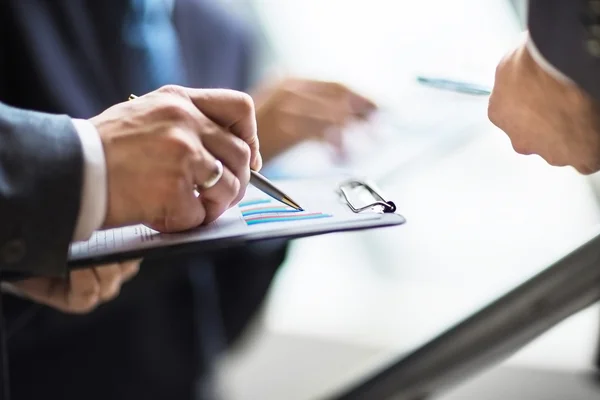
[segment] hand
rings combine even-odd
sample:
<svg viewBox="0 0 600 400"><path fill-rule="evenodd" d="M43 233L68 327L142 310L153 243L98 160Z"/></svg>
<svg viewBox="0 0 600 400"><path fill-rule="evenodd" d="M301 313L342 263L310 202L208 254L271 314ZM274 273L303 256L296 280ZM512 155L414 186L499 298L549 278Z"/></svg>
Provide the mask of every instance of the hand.
<svg viewBox="0 0 600 400"><path fill-rule="evenodd" d="M143 223L163 232L182 231L213 221L227 209L242 198L249 180L250 168L259 170L263 161L259 153L253 102L248 95L236 91L191 89L175 86L167 86L137 99L116 105L90 120L97 128L104 147L108 176L108 205L104 228ZM193 190L214 177L216 172L216 158L224 165L224 173L214 186L201 192L197 199Z"/></svg>
<svg viewBox="0 0 600 400"><path fill-rule="evenodd" d="M525 43L504 58L497 67L495 83L489 102L488 114L490 121L507 133L515 150L523 154L539 154L550 164L558 166L571 165L582 173L588 174L600 170L600 106L587 94L574 83L559 80L540 67L530 54Z"/></svg>
<svg viewBox="0 0 600 400"><path fill-rule="evenodd" d="M112 264L72 271L69 279L49 277L36 277L17 282L3 283L8 291L42 304L49 306L66 313L86 313L91 311L101 304L117 297L123 283L129 280L137 274L141 260L136 260Z"/></svg>
<svg viewBox="0 0 600 400"><path fill-rule="evenodd" d="M256 115L262 155L266 162L281 153L305 140L311 139L324 140L334 145L337 149L341 150L342 144L342 129L349 123L356 119L365 119L375 108L374 103L338 83L298 79L287 79L270 86L264 87L253 95L256 106Z"/></svg>

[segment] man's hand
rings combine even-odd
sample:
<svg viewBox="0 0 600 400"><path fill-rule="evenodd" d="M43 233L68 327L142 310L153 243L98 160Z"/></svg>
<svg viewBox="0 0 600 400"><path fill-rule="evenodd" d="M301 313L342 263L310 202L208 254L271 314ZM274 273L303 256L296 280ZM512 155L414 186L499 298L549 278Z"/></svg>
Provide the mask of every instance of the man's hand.
<svg viewBox="0 0 600 400"><path fill-rule="evenodd" d="M490 121L507 133L515 150L523 154L539 154L550 164L558 166L571 165L582 173L588 174L600 170L600 105L573 83L559 80L541 68L531 56L525 43L504 58L497 67L494 87L489 103L488 114Z"/></svg>
<svg viewBox="0 0 600 400"><path fill-rule="evenodd" d="M261 88L258 92L253 94L256 106L256 115L262 155L266 161L271 159L295 145L305 140L311 139L324 140L332 144L339 149L342 145L342 130L349 123L357 119L364 119L375 109L375 105L369 100L355 93L346 87L337 83L298 79L287 79L266 87Z"/></svg>
<svg viewBox="0 0 600 400"><path fill-rule="evenodd" d="M192 89L175 86L167 86L139 98L116 105L90 120L98 130L104 148L107 168L108 202L104 228L143 223L163 232L182 231L213 221L232 205L241 199L249 182L250 168L260 169L262 161L259 153L253 102L249 96L243 93L229 90L210 90ZM217 170L215 160L220 160L224 167L223 175L213 187L201 191L197 199L193 190L213 178Z"/></svg>
<svg viewBox="0 0 600 400"><path fill-rule="evenodd" d="M136 275L139 268L140 260L111 264L91 268L71 271L69 279L49 277L36 277L17 282L3 283L7 291L59 310L66 313L86 313L91 311L101 304L113 299L118 296L122 284Z"/></svg>

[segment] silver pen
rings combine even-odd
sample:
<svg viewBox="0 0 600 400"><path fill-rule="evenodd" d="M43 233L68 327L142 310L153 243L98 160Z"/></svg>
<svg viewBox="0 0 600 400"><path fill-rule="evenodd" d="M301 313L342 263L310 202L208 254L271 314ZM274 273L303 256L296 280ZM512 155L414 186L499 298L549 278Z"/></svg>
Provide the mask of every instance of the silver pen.
<svg viewBox="0 0 600 400"><path fill-rule="evenodd" d="M258 189L276 200L293 208L299 211L304 211L302 207L288 196L282 190L278 188L271 182L267 178L255 171L251 170L250 183Z"/></svg>

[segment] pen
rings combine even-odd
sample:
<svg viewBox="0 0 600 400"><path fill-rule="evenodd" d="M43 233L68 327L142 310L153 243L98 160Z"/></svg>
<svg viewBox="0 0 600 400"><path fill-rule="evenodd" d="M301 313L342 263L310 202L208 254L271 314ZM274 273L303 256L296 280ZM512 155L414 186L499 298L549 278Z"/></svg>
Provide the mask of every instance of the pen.
<svg viewBox="0 0 600 400"><path fill-rule="evenodd" d="M491 95L491 89L483 85L468 82L452 80L448 79L418 76L417 81L422 84L436 88L446 90L469 94L476 95Z"/></svg>
<svg viewBox="0 0 600 400"><path fill-rule="evenodd" d="M271 182L267 178L255 171L251 170L250 183L258 189L264 193L277 200L299 211L304 211L302 207Z"/></svg>
<svg viewBox="0 0 600 400"><path fill-rule="evenodd" d="M250 183L254 186L259 190L273 198L278 201L295 209L299 211L303 211L303 208L297 203L293 200L274 184L265 177L255 171L251 170ZM137 96L132 94L129 96L129 100L133 100L137 98Z"/></svg>

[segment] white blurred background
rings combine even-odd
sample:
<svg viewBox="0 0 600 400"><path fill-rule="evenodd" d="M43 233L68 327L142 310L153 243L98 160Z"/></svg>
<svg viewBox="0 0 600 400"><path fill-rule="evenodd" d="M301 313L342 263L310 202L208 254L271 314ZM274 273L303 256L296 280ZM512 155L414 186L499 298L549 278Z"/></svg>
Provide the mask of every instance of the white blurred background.
<svg viewBox="0 0 600 400"><path fill-rule="evenodd" d="M276 65L280 73L339 81L372 97L386 112L374 129L382 133L377 140L366 139L358 131L349 164L333 165L326 149L312 143L299 147L271 167L276 176L323 175L337 169L375 177L408 221L404 226L377 231L334 235L294 241L263 309L243 344L222 361L222 382L231 400L316 399L351 382L378 365L418 346L538 272L581 242L599 224L600 212L594 179L580 176L569 168L552 168L537 157L516 156L504 134L492 126L486 118L487 98L427 88L416 83L417 74L463 80L492 86L496 62L521 38L523 2L502 0L394 0L220 0L262 28L264 35L264 65L269 69ZM506 361L505 366L565 371L590 371L595 354L600 312L595 306L566 321Z"/></svg>

